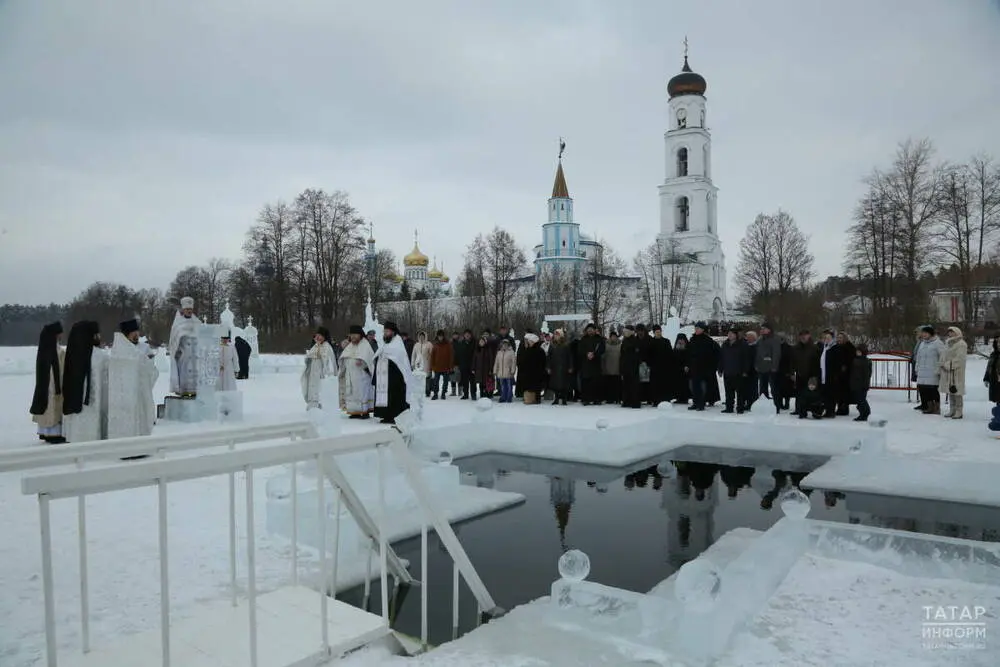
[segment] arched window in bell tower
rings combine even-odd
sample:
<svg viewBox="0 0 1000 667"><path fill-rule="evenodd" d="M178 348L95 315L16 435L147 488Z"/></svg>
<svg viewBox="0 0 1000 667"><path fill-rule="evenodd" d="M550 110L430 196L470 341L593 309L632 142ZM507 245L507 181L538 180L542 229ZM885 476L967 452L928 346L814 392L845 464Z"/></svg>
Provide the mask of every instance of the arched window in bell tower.
<svg viewBox="0 0 1000 667"><path fill-rule="evenodd" d="M676 164L677 177L684 177L688 175L688 148L682 147L677 152L677 166Z"/></svg>
<svg viewBox="0 0 1000 667"><path fill-rule="evenodd" d="M689 231L689 201L686 196L682 196L677 200L676 209L676 218L675 229L679 232L685 232Z"/></svg>

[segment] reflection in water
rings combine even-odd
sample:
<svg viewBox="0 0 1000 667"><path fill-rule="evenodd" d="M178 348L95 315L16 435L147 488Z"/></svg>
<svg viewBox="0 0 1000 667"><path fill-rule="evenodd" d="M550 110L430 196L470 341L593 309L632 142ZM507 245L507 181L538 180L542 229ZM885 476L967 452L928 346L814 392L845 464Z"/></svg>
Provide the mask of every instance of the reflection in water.
<svg viewBox="0 0 1000 667"><path fill-rule="evenodd" d="M501 455L484 455L455 461L465 474L462 483L524 494L525 504L456 525L461 543L499 606L508 609L548 594L557 574L556 561L567 549L578 548L590 556L592 581L643 593L706 550L721 534L738 527L766 530L783 517L773 506L783 491L799 485L805 476L823 462L818 457L754 458L743 453L735 457L721 450L715 463L702 451L696 460L651 460L626 470L607 467ZM817 491L810 496L813 518L996 541L1000 541L1000 510L903 499ZM429 620L432 644L451 638L451 593L452 559L433 534L428 564ZM394 600L395 628L412 636L420 633L420 595ZM462 583L460 633L477 626L476 602ZM409 560L411 571L420 572L419 537L393 545L401 557ZM360 587L343 598L360 603L363 596ZM378 586L373 586L371 607L378 610Z"/></svg>

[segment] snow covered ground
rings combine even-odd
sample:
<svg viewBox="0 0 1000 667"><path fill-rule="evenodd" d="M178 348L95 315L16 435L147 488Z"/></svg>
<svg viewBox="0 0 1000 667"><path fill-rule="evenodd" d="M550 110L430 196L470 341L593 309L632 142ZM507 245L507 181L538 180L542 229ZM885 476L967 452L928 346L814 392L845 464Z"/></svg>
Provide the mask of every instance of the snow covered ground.
<svg viewBox="0 0 1000 667"><path fill-rule="evenodd" d="M871 565L833 562L818 557L801 561L754 626L719 665L999 665L996 651L962 654L963 663L940 651L911 651L910 635L892 635L904 647L882 662L884 637L876 629L853 635L855 625L900 623L901 618L909 619L922 596L942 598L951 584L910 578ZM156 559L155 490L96 496L87 503L91 548L92 635L96 638L153 628L158 620L158 571ZM44 651L36 501L20 494L20 474L0 475L0 645L0 666L19 667L40 664ZM216 479L178 483L170 497L171 570L184 573L184 584L173 589L172 609L179 615L199 601L227 596L228 558L226 542L228 497L225 483ZM959 421L915 414L904 392L872 392L873 417L887 419L887 453L924 460L1000 464L1000 444L986 428L990 406L981 382L985 360L971 359L967 371L966 419ZM556 633L540 626L543 600L515 609L511 614L410 663L432 667L560 664L557 649L568 645L579 646L589 665L650 664L574 635L557 642ZM664 426L661 411L553 406L496 405L491 412L499 425L479 429L499 434L503 424L540 426L562 430L567 437L532 438L530 451L519 445L511 454L624 463L637 454L629 441L574 437L574 430L597 433L596 420L606 419L609 431L623 435L655 429L654 437L667 438L677 434ZM80 646L75 502L61 501L52 504L60 646ZM27 410L32 390L32 348L0 348L0 368L28 367L29 373L0 373L0 450L38 444ZM247 421L261 423L301 419L304 413L297 372L271 372L242 383ZM670 408L668 418L712 436L713 422L738 422L741 439L726 446L762 447L773 429L799 425L792 417L773 415L762 401L753 414L729 418L709 412L696 416L680 408ZM258 583L264 591L289 582L289 546L259 530L257 555ZM450 400L426 404L425 424L446 427L470 422L476 412L470 401ZM728 533L712 547L713 557L736 552L753 538L751 530ZM859 427L842 418L809 425L849 442ZM351 667L406 664L402 659L381 657L372 651L354 657ZM299 560L305 583L316 574L308 553ZM385 428L373 423L345 421L345 430ZM301 358L283 357L274 366L300 367ZM159 401L167 389L166 375L162 373L155 392ZM160 425L156 433L195 428L189 425ZM506 451L499 437L482 451ZM840 598L819 584L837 581ZM956 596L995 594L963 589ZM257 486L263 508L265 483ZM953 485L966 483L956 472ZM975 663L985 654L993 661ZM477 453L457 449L453 455ZM947 466L937 471L947 478Z"/></svg>

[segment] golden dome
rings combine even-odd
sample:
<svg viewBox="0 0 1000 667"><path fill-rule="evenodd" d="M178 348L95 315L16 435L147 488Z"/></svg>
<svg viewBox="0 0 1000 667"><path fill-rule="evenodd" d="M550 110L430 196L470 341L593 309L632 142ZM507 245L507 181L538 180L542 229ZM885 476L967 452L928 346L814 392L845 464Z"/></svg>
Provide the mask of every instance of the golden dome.
<svg viewBox="0 0 1000 667"><path fill-rule="evenodd" d="M397 283L402 283L405 281L404 277L398 274L394 274L392 277L392 280Z"/></svg>
<svg viewBox="0 0 1000 667"><path fill-rule="evenodd" d="M431 279L438 279L442 278L443 274L435 265L432 269L428 272L427 277Z"/></svg>
<svg viewBox="0 0 1000 667"><path fill-rule="evenodd" d="M403 262L405 266L416 267L414 266L426 267L429 263L429 258L420 251L415 241L415 244L412 251L403 258Z"/></svg>
<svg viewBox="0 0 1000 667"><path fill-rule="evenodd" d="M447 283L451 280L450 279L447 275L442 272L441 277L440 279L442 283Z"/></svg>

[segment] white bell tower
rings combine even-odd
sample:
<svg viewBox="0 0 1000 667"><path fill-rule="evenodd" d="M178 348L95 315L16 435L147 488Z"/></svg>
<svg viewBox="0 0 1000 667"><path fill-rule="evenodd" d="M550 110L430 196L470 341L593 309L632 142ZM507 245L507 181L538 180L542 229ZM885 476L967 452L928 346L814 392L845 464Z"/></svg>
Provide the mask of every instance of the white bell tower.
<svg viewBox="0 0 1000 667"><path fill-rule="evenodd" d="M686 320L718 320L724 318L727 305L725 260L718 234L716 205L718 189L713 184L711 174L711 136L708 129L705 92L708 85L702 76L692 71L688 63L686 39L682 71L668 82L669 106L668 128L665 133L665 179L659 187L660 203L660 243L665 260L690 276L685 278Z"/></svg>

